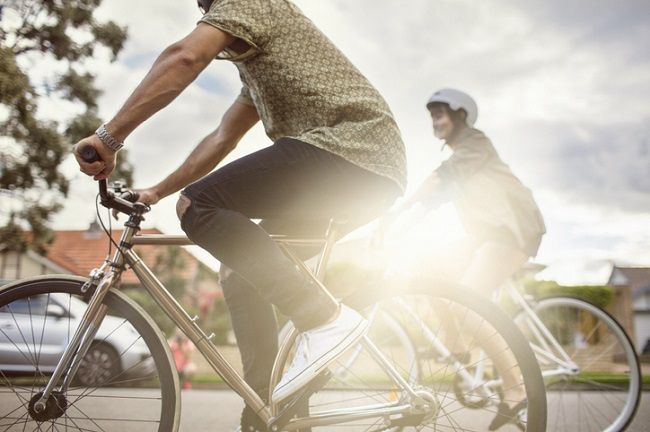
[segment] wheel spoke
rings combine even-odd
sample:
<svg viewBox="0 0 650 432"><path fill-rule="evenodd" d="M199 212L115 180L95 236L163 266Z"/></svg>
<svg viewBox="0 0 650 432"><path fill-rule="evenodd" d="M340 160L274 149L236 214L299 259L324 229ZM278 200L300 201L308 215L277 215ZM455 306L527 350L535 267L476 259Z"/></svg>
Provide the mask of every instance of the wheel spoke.
<svg viewBox="0 0 650 432"><path fill-rule="evenodd" d="M535 311L554 337L578 368L577 375L570 374L555 376L548 379L549 418L549 430L566 430L573 429L594 432L606 429L621 430L630 420L636 409L639 395L635 389L640 381L637 361L634 350L620 325L608 314L596 306L575 298L555 297L541 300L536 306ZM563 371L562 366L548 361L543 365L551 371Z"/></svg>
<svg viewBox="0 0 650 432"><path fill-rule="evenodd" d="M123 294L110 291L106 297L107 314L104 322L111 326L99 331L96 344L104 344L105 349L88 352L84 367L88 367L89 377L107 382L88 386L75 385L63 391L55 387L54 392L40 416L49 420L38 422L27 412L30 402L45 386L50 376L41 371L52 359L51 339L60 333L61 345L67 344L77 325L74 319L86 307L79 298L82 283L76 279L51 281L44 279L6 285L0 291L0 311L17 330L6 331L0 328L0 337L6 338L6 345L13 350L14 358L33 368L34 372L15 376L0 370L0 432L73 430L103 432L132 431L141 432L169 430L175 422L179 395L175 377L176 372L171 362L164 337ZM66 314L66 321L52 319L55 315L49 314L53 307L75 312ZM24 301L24 316L19 316L13 305ZM49 316L41 317L41 308L47 311ZM118 343L113 351L106 347L113 343Z"/></svg>

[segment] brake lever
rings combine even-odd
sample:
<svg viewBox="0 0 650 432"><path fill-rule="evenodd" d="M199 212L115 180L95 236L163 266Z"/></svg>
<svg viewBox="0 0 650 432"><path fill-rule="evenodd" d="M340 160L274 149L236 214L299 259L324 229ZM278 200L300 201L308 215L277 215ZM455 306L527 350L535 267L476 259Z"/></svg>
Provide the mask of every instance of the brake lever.
<svg viewBox="0 0 650 432"><path fill-rule="evenodd" d="M120 201L129 203L138 213L143 214L149 212L151 209L150 205L137 201L141 195L137 192L132 190L126 190L118 195L114 195L113 201L117 202L121 202ZM119 215L120 211L114 208L111 213L115 220L119 220Z"/></svg>

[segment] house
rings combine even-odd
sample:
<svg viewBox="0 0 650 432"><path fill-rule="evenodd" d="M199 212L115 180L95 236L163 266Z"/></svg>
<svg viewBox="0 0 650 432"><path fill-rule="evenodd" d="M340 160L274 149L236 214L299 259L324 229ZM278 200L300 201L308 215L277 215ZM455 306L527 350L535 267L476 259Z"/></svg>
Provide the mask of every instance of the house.
<svg viewBox="0 0 650 432"><path fill-rule="evenodd" d="M106 234L95 221L87 230L63 230L55 231L55 240L49 247L45 255L40 255L31 250L21 253L0 248L0 285L18 279L47 274L71 274L81 276L88 276L91 270L101 265L109 253L109 242ZM184 249L177 246L138 246L134 249L147 266L167 285L169 280L174 284L182 286L184 294L182 302L203 314L208 313L215 298L221 298L222 294L219 284L219 275ZM139 285L139 281L132 270L126 270L122 276L122 287L131 288ZM141 234L163 234L157 229L144 229ZM118 242L123 230L112 231L112 238ZM116 247L111 247L113 253Z"/></svg>
<svg viewBox="0 0 650 432"><path fill-rule="evenodd" d="M607 284L614 286L617 291L624 291L628 292L631 300L632 308L632 314L627 314L630 315L632 331L626 326L628 333L632 339L638 352L642 352L644 348L650 341L650 268L638 267L621 267L614 265Z"/></svg>

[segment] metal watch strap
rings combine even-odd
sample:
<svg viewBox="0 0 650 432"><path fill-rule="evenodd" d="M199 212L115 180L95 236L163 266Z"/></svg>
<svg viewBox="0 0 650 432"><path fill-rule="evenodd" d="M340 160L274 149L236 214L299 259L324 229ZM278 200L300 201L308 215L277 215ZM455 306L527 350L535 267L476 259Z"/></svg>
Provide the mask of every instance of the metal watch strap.
<svg viewBox="0 0 650 432"><path fill-rule="evenodd" d="M103 143L105 145L110 149L116 152L122 148L123 144L119 143L106 129L105 125L101 125L95 132L95 133L100 139Z"/></svg>

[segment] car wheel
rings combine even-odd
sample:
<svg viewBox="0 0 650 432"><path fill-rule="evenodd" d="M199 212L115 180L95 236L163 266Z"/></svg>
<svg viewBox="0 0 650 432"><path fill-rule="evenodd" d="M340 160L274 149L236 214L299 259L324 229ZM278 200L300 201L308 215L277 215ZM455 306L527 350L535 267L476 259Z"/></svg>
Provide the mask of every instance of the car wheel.
<svg viewBox="0 0 650 432"><path fill-rule="evenodd" d="M92 386L96 387L111 384L120 373L121 368L119 357L112 347L103 343L96 343L91 346L81 362L75 378L75 384L82 386Z"/></svg>

